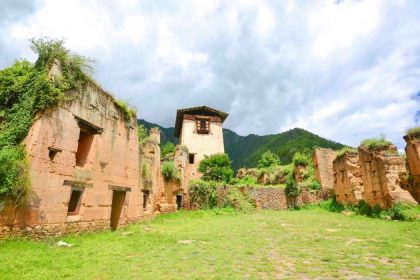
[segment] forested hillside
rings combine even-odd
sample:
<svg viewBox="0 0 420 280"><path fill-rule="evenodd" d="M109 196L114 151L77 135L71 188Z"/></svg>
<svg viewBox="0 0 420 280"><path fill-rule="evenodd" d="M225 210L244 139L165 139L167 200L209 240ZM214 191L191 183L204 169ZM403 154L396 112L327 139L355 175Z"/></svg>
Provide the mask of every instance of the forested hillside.
<svg viewBox="0 0 420 280"><path fill-rule="evenodd" d="M241 136L228 129L223 129L224 137L225 150L232 161L234 169L236 170L242 167L255 167L261 154L268 150L274 152L279 155L282 164L286 164L290 163L295 152L302 152L306 149L312 149L315 147L321 147L330 148L336 150L345 146L343 144L328 140L303 129L297 128L277 134L261 136L252 134L247 136ZM176 144L177 139L173 137L174 128L164 128L158 125L140 119L139 122L149 129L152 127L159 127L161 131L161 143L172 142Z"/></svg>

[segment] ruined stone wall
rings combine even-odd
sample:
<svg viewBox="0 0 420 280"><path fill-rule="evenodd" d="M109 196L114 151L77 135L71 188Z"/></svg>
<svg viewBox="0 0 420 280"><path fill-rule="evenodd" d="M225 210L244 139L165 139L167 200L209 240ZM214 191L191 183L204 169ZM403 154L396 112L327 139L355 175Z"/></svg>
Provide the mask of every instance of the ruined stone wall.
<svg viewBox="0 0 420 280"><path fill-rule="evenodd" d="M406 136L404 138L407 143L405 149L407 157L408 167L410 176L407 181L405 185L406 190L408 190L413 197L417 202L420 202L420 139Z"/></svg>
<svg viewBox="0 0 420 280"><path fill-rule="evenodd" d="M114 99L93 85L86 88L79 98L51 109L36 118L24 142L31 164L31 179L33 194L30 204L26 208L18 211L14 223L16 227L28 225L39 225L81 223L89 223L96 220L110 221L113 190L126 191L120 218L121 223L130 220L141 219L144 215L142 207L142 196L139 185L139 159L137 133L137 124L135 118L126 121L122 112L115 104ZM77 213L69 216L68 209L71 191L75 188L83 191ZM79 147L79 139L82 127L93 132L83 143L83 148ZM76 157L79 148L83 151L83 163L76 164ZM0 225L9 220L7 211L3 211L0 215Z"/></svg>
<svg viewBox="0 0 420 280"><path fill-rule="evenodd" d="M296 183L300 183L304 181L304 177L306 173L307 175L308 169L308 167L307 166L297 165L294 170L295 181Z"/></svg>
<svg viewBox="0 0 420 280"><path fill-rule="evenodd" d="M363 185L360 169L360 165L359 158L357 154L348 153L343 156L334 160L333 163L334 180L333 185L334 191L337 201L343 204L347 204L356 205L359 201L363 199L362 195L364 190Z"/></svg>
<svg viewBox="0 0 420 280"><path fill-rule="evenodd" d="M254 187L246 186L241 188L244 194L254 200L258 209L283 210L293 206L293 204L287 196L284 188L262 187ZM306 189L303 189L300 195L296 199L296 206L300 206L306 204L317 203L323 200L323 196L321 192L311 192ZM236 186L225 186L218 188L219 194L219 199L222 201L226 200L225 197L229 194L229 189Z"/></svg>
<svg viewBox="0 0 420 280"><path fill-rule="evenodd" d="M142 174L142 177L140 181L140 185L143 192L148 192L148 200L146 206L145 212L149 214L154 214L158 210L157 207L158 202L161 196L164 191L161 175L161 163L160 136L160 132L158 128L151 128L149 137L143 144L140 153L140 167L143 169L148 169L149 174Z"/></svg>
<svg viewBox="0 0 420 280"><path fill-rule="evenodd" d="M321 185L324 192L328 192L333 189L334 180L333 162L336 156L336 152L330 149L322 148L316 148L314 151L312 159L313 159L314 166L315 172L315 176L318 181Z"/></svg>
<svg viewBox="0 0 420 280"><path fill-rule="evenodd" d="M370 206L378 205L383 208L390 208L396 203L417 204L409 192L402 189L401 186L403 178L407 176L407 174L404 159L398 155L396 147L392 145L388 149L379 151L370 151L362 146L358 150L361 168L361 172L363 180L364 191L363 198Z"/></svg>
<svg viewBox="0 0 420 280"><path fill-rule="evenodd" d="M180 173L180 180L172 181L167 181L163 179L163 176L161 176L161 180L163 187L163 191L158 201L158 206L159 212L164 213L168 213L177 211L179 207L189 209L190 205L189 201L188 184L190 179L188 171L189 164L188 151L184 146L177 145L174 157L174 163L176 167ZM180 205L177 204L177 196L179 196L178 199L181 199Z"/></svg>

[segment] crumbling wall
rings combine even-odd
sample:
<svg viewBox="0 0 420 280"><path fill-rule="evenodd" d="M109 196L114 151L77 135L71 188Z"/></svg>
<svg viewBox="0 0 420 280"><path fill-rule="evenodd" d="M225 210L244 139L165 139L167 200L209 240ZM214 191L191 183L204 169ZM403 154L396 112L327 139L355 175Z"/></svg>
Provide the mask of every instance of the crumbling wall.
<svg viewBox="0 0 420 280"><path fill-rule="evenodd" d="M91 84L85 88L78 98L50 109L37 117L30 129L24 143L30 162L31 185L33 192L29 205L17 211L15 220L7 226L13 226L16 230L26 227L65 224L65 229L77 224L102 223L106 223L110 226L111 211L114 192L124 192L124 200L119 220L120 224L124 224L130 220L141 220L145 214L142 207L142 195L139 185L139 160L137 130L137 124L135 118L127 119L122 110L115 104L115 99L95 85ZM72 195L75 190L82 192L76 211L70 213L68 209ZM3 211L0 218L0 224L4 225L3 221L8 220L8 211Z"/></svg>
<svg viewBox="0 0 420 280"><path fill-rule="evenodd" d="M401 186L403 179L407 174L404 159L398 155L397 148L391 144L387 149L373 151L369 151L366 147L360 146L358 150L364 187L363 199L371 206L378 205L383 208L390 208L396 203L413 204L417 204L408 191L402 189Z"/></svg>
<svg viewBox="0 0 420 280"><path fill-rule="evenodd" d="M143 144L141 148L140 165L142 169L142 177L140 181L142 191L147 195L148 199L146 206L144 210L149 214L154 214L158 210L157 205L160 198L164 190L161 177L161 164L160 156L161 158L160 141L160 132L158 128L151 128L149 136Z"/></svg>
<svg viewBox="0 0 420 280"><path fill-rule="evenodd" d="M332 190L334 185L334 179L333 162L336 156L336 152L330 149L322 148L315 148L312 159L314 164L315 176L318 181L321 185L324 192L328 192Z"/></svg>
<svg viewBox="0 0 420 280"><path fill-rule="evenodd" d="M295 181L297 184L303 182L305 178L304 178L308 171L308 167L306 166L300 165L296 165L294 171Z"/></svg>
<svg viewBox="0 0 420 280"><path fill-rule="evenodd" d="M164 180L162 176L163 192L159 200L158 207L160 212L165 213L174 212L180 208L184 208L189 209L190 206L188 188L188 183L190 179L190 175L188 171L189 163L189 157L188 150L183 146L177 145L174 157L174 163L180 174L180 180L168 181Z"/></svg>
<svg viewBox="0 0 420 280"><path fill-rule="evenodd" d="M420 202L420 138L405 136L406 145L405 149L407 157L408 168L409 172L409 176L405 185L405 189L410 192L410 193L417 202Z"/></svg>
<svg viewBox="0 0 420 280"><path fill-rule="evenodd" d="M358 154L348 153L338 158L333 161L333 166L334 178L333 185L334 191L337 201L343 204L348 204L355 205L363 199L363 191L364 191L362 178L360 170L360 164Z"/></svg>

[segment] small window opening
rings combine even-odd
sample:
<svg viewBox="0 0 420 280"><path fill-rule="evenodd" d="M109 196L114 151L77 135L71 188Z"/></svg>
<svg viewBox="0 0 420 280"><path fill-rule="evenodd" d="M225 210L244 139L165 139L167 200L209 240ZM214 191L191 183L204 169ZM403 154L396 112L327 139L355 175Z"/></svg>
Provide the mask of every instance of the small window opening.
<svg viewBox="0 0 420 280"><path fill-rule="evenodd" d="M189 154L189 164L194 164L195 158L195 154Z"/></svg>
<svg viewBox="0 0 420 280"><path fill-rule="evenodd" d="M182 209L183 195L176 195L176 198L177 210Z"/></svg>
<svg viewBox="0 0 420 280"><path fill-rule="evenodd" d="M203 134L207 134L209 133L209 129L210 121L207 119L197 119L196 122L197 128L197 132Z"/></svg>
<svg viewBox="0 0 420 280"><path fill-rule="evenodd" d="M92 134L83 130L81 130L79 135L78 146L76 156L76 165L79 166L83 167L85 165L93 140L94 134Z"/></svg>
<svg viewBox="0 0 420 280"><path fill-rule="evenodd" d="M83 191L81 190L72 189L70 199L68 206L68 214L77 214L78 212L81 199Z"/></svg>
<svg viewBox="0 0 420 280"><path fill-rule="evenodd" d="M147 191L143 191L143 209L146 210L147 210L147 206L149 201L149 192Z"/></svg>
<svg viewBox="0 0 420 280"><path fill-rule="evenodd" d="M49 155L50 161L53 161L58 152L59 151L49 150Z"/></svg>

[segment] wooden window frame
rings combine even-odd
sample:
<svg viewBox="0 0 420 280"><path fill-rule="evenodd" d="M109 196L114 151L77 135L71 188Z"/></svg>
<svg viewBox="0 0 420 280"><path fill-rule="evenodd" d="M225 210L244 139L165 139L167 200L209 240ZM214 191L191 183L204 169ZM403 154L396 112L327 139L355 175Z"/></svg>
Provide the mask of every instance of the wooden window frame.
<svg viewBox="0 0 420 280"><path fill-rule="evenodd" d="M198 117L196 119L196 129L198 134L209 134L210 132L210 118ZM205 126L203 129L203 121Z"/></svg>

